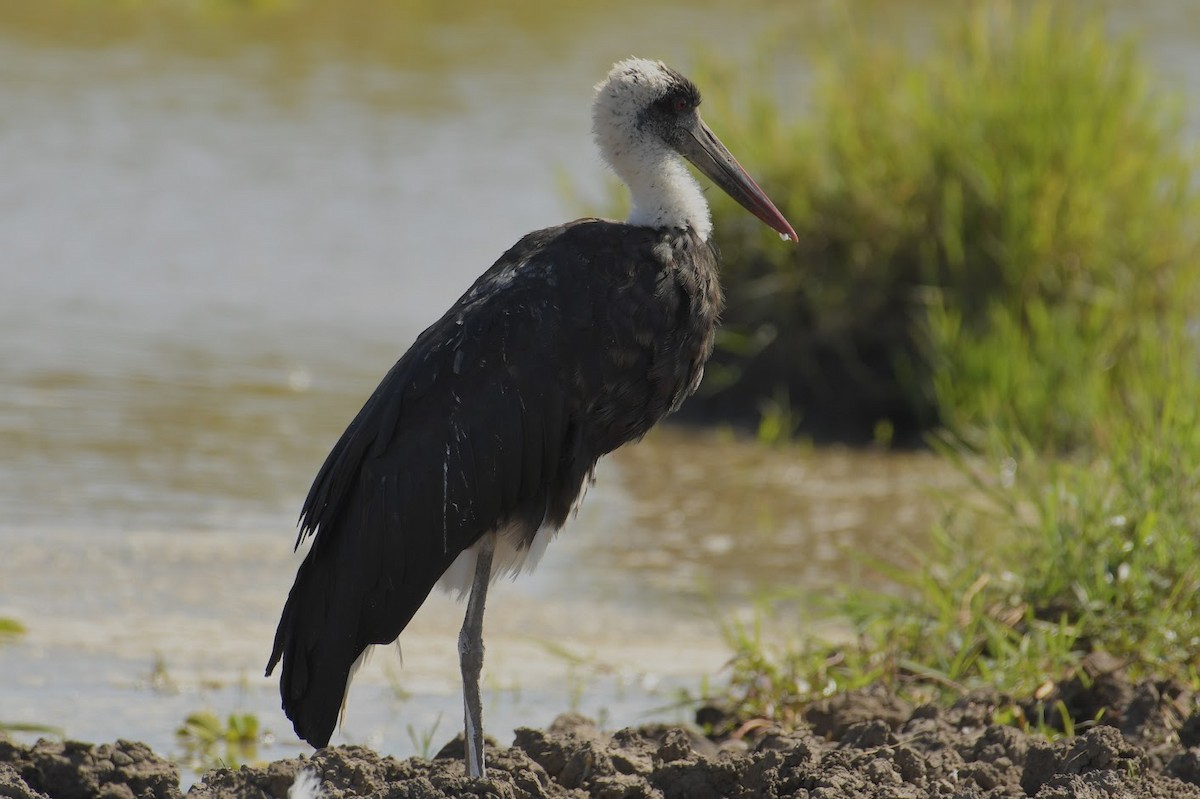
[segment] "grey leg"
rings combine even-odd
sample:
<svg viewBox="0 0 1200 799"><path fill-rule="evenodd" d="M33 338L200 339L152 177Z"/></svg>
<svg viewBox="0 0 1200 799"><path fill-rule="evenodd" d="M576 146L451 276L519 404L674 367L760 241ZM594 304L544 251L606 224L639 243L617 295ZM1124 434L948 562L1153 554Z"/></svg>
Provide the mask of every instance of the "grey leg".
<svg viewBox="0 0 1200 799"><path fill-rule="evenodd" d="M495 533L487 533L478 541L476 568L465 617L459 636L459 650L463 684L465 726L466 770L469 777L482 777L484 773L484 756L480 681L484 651L482 636L483 613L491 572L495 543Z"/></svg>

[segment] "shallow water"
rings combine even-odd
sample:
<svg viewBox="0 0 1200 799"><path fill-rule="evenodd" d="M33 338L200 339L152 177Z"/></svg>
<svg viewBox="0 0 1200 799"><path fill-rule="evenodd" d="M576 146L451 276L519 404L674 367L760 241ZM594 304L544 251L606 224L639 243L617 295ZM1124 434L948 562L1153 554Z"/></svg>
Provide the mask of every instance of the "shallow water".
<svg viewBox="0 0 1200 799"><path fill-rule="evenodd" d="M192 710L255 711L277 741L259 754L299 751L261 667L299 557L290 551L298 505L328 448L392 361L518 234L576 214L559 187L564 178L592 199L603 195L603 173L588 139L590 87L614 59L638 51L687 65L697 41L746 58L760 33L835 12L763 2L737 9L718 3L614 4L566 13L527 2L465 18L431 3L99 4L57 1L0 5L0 613L30 628L20 642L0 646L0 723L40 722L87 739L138 738L171 753L174 729ZM720 433L665 428L604 462L586 503L535 574L496 590L487 614L489 729L502 738L517 724L543 724L571 705L618 725L665 713L677 687L694 688L726 658L715 620L763 592L800 587L817 593L861 576L854 552L899 558L929 512L926 490L951 480L931 456L837 450L768 450ZM391 650L380 653L356 683L340 738L406 754L436 724L439 744L458 727L456 636L461 608L437 596L405 632L403 670ZM1168 78L1198 95L1200 35L1185 3L1157 2L1117 14L1116 25L1148 29L1152 55ZM921 37L937 4L861 3L855 12Z"/></svg>

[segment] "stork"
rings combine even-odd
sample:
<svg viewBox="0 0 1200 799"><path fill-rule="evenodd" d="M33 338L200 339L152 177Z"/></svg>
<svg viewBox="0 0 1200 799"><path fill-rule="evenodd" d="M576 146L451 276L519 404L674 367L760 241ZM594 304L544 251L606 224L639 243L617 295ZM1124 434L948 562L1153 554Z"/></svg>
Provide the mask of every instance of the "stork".
<svg viewBox="0 0 1200 799"><path fill-rule="evenodd" d="M353 674L369 646L395 641L436 584L470 595L458 642L464 697L466 772L473 777L485 773L479 678L483 663L482 620L489 582L533 566L580 501L600 457L641 436L695 391L713 346L715 325L722 302L709 208L700 186L684 166L684 158L782 237L795 239L793 228L702 120L697 86L662 62L631 58L615 64L594 92L593 133L603 157L632 193L632 209L625 223L589 217L527 234L495 262L400 358L349 425L322 465L303 504L296 547L314 537L284 606L266 673L282 660L281 703L298 736L319 748L329 743Z"/></svg>

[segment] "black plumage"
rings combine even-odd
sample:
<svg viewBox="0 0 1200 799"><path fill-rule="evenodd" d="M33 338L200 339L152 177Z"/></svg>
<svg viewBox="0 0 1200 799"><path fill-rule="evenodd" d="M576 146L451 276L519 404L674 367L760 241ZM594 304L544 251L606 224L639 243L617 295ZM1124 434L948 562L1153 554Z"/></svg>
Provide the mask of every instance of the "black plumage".
<svg viewBox="0 0 1200 799"><path fill-rule="evenodd" d="M528 234L484 273L441 319L424 331L383 380L328 456L304 502L298 546L309 533L315 537L284 607L267 673L282 659L281 696L298 735L316 746L326 745L334 729L354 663L367 646L395 640L453 560L486 533L510 527L528 544L542 526L557 529L566 521L599 457L644 434L696 389L711 348L721 300L715 251L691 229L655 228L588 219Z"/></svg>
<svg viewBox="0 0 1200 799"><path fill-rule="evenodd" d="M398 361L344 433L318 473L303 507L297 548L309 534L315 537L284 607L266 673L282 660L281 693L285 710L302 738L323 747L332 735L355 663L369 645L390 642L400 634L435 584L461 555L474 574L458 648L463 680L466 774L484 774L481 680L483 613L490 579L536 549L567 520L601 456L643 435L698 387L712 344L721 298L707 202L682 161L687 159L752 213L786 238L796 238L793 228L700 118L700 93L690 81L660 62L630 59L617 63L596 90L592 127L603 157L630 188L633 204L628 223L586 219L528 234L493 265Z"/></svg>

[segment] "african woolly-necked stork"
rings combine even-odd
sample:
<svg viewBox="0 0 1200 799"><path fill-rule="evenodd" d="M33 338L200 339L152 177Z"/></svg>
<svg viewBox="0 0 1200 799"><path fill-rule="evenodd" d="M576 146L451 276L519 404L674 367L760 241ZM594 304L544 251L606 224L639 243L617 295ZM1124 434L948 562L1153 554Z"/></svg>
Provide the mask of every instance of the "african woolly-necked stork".
<svg viewBox="0 0 1200 799"><path fill-rule="evenodd" d="M297 548L309 534L314 537L282 612L266 674L282 659L281 697L297 734L317 748L328 744L355 668L369 646L395 641L436 584L470 594L459 643L464 695L467 774L480 776L484 767L479 679L483 662L482 619L489 581L531 567L577 505L600 457L643 435L696 389L713 345L715 324L722 301L708 204L684 157L769 227L794 240L796 233L701 119L696 85L661 62L631 58L617 63L595 91L593 131L602 155L632 192L632 210L626 222L582 219L528 234L500 258L396 363L341 437L322 466L303 505Z"/></svg>

